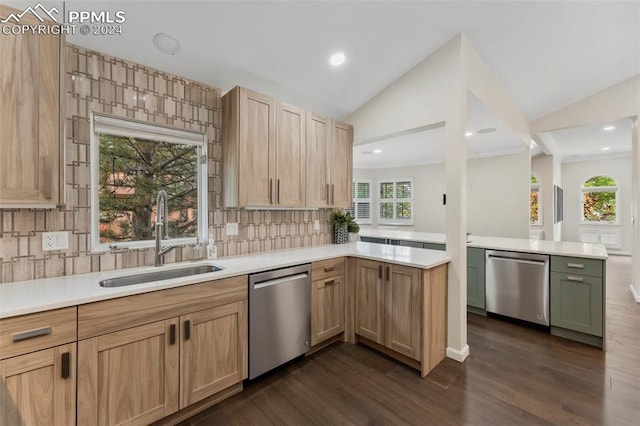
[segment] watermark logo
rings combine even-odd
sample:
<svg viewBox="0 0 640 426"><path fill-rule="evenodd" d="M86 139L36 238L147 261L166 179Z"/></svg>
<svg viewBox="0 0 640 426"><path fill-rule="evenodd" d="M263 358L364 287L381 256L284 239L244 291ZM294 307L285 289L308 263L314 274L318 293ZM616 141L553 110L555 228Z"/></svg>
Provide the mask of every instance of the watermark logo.
<svg viewBox="0 0 640 426"><path fill-rule="evenodd" d="M14 12L5 17L0 17L1 33L5 35L20 35L24 34L45 35L73 35L77 33L84 35L119 35L123 33L122 25L126 20L126 12L121 10L114 11L106 10L68 10L63 6L64 13L60 18L60 11L55 7L48 9L42 3L38 3L34 6L29 6L21 12ZM36 18L40 22L34 26L32 17Z"/></svg>
<svg viewBox="0 0 640 426"><path fill-rule="evenodd" d="M11 23L19 24L21 19L26 15L30 14L34 16L42 23L44 23L46 19L56 22L58 22L54 14L59 14L58 8L53 7L49 10L40 3L33 7L29 6L20 13L18 14L12 13L6 18L1 20L0 23L4 24Z"/></svg>

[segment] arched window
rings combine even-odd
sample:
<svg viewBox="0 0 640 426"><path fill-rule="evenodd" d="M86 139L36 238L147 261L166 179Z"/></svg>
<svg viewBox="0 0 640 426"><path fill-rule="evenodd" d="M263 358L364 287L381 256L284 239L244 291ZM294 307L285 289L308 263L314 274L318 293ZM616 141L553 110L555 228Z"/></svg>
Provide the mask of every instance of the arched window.
<svg viewBox="0 0 640 426"><path fill-rule="evenodd" d="M530 225L542 225L541 204L542 200L540 196L540 185L541 183L537 176L532 174L531 177L530 200Z"/></svg>
<svg viewBox="0 0 640 426"><path fill-rule="evenodd" d="M617 211L618 198L617 196L618 188L615 180L608 176L596 176L584 181L582 188L582 221L589 223L618 223Z"/></svg>

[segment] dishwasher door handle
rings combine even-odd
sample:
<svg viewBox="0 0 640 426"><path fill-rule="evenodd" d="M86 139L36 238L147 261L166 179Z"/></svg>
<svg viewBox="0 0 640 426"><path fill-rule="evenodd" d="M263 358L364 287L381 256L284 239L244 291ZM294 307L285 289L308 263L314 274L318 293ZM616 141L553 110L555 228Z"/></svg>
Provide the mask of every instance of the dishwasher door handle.
<svg viewBox="0 0 640 426"><path fill-rule="evenodd" d="M297 274L284 277L255 283L253 287L255 289L259 289L285 283L287 282L299 280L308 278L309 275L306 273Z"/></svg>
<svg viewBox="0 0 640 426"><path fill-rule="evenodd" d="M494 259L502 261L521 263L539 265L544 265L547 261L537 260L522 259L499 256L489 255L489 259Z"/></svg>

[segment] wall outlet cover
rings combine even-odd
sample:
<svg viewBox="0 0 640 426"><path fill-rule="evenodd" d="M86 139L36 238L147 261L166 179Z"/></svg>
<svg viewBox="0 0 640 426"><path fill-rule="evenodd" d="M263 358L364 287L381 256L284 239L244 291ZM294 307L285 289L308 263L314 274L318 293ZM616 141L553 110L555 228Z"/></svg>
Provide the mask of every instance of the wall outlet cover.
<svg viewBox="0 0 640 426"><path fill-rule="evenodd" d="M232 236L237 235L238 235L238 223L227 223L226 226L226 235Z"/></svg>
<svg viewBox="0 0 640 426"><path fill-rule="evenodd" d="M65 250L69 248L69 233L66 231L59 232L44 232L42 235L42 251L61 250Z"/></svg>

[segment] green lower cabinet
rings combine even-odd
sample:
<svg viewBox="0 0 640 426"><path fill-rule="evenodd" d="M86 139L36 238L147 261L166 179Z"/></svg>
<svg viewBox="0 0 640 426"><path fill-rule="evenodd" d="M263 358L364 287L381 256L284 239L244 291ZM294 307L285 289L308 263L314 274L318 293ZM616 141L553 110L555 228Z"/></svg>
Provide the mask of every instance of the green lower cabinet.
<svg viewBox="0 0 640 426"><path fill-rule="evenodd" d="M362 236L360 239L363 242L376 243L380 244L384 244L386 243L386 239L381 238L367 237Z"/></svg>
<svg viewBox="0 0 640 426"><path fill-rule="evenodd" d="M402 246L412 247L419 248L424 248L423 242L415 241L399 240L399 245Z"/></svg>
<svg viewBox="0 0 640 426"><path fill-rule="evenodd" d="M595 336L603 337L603 278L557 272L552 272L550 287L550 314L551 325Z"/></svg>
<svg viewBox="0 0 640 426"><path fill-rule="evenodd" d="M470 247L467 250L467 305L484 310L485 308L485 250L480 248Z"/></svg>
<svg viewBox="0 0 640 426"><path fill-rule="evenodd" d="M425 242L424 244L423 242L423 248L427 249L445 251L446 249L446 244L430 243Z"/></svg>

